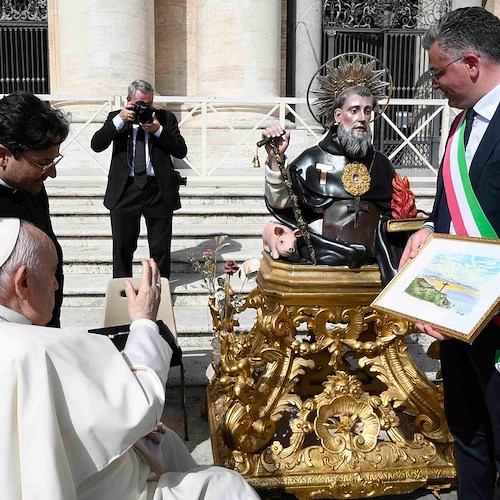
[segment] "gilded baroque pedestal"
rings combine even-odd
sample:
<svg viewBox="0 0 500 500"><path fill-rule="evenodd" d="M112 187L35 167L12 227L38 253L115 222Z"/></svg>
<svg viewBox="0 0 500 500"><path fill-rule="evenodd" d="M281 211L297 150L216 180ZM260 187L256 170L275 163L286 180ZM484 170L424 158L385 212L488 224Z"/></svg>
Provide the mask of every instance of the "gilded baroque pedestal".
<svg viewBox="0 0 500 500"><path fill-rule="evenodd" d="M373 497L390 494L403 494L424 486L435 489L448 485L455 474L451 439L444 415L440 390L415 366L403 341L411 326L408 322L388 317L371 309L368 305L381 289L380 276L376 265L353 271L343 267L291 265L273 260L264 253L257 282L258 287L250 293L241 309L252 308L256 310L256 320L250 332L234 332L234 323L222 325L214 312L214 324L218 330L221 344L221 361L208 388L209 419L215 463L238 470L255 487L267 492L288 491L301 499L328 498L340 499Z"/></svg>

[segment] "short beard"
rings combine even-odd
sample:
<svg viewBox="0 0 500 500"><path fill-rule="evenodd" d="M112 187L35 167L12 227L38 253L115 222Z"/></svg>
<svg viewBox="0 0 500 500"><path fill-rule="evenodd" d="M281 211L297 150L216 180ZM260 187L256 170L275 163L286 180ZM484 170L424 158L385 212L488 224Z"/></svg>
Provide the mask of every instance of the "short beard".
<svg viewBox="0 0 500 500"><path fill-rule="evenodd" d="M366 157L368 153L373 150L372 137L371 131L368 127L364 133L355 132L354 134L353 129L346 128L343 124L339 123L337 130L337 139L346 156L352 159L360 159ZM352 126L356 127L357 123Z"/></svg>

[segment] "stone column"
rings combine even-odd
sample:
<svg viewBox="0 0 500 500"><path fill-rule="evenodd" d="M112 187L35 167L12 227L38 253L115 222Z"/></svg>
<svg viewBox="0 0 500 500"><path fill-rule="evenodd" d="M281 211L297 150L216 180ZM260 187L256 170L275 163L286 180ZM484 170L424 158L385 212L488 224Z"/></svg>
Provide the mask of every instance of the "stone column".
<svg viewBox="0 0 500 500"><path fill-rule="evenodd" d="M144 79L155 85L155 58L154 0L115 1L103 0L83 1L49 0L48 6L49 18L49 41L51 94L88 94L125 95L128 85L136 78Z"/></svg>
<svg viewBox="0 0 500 500"><path fill-rule="evenodd" d="M311 79L318 69L321 64L322 19L322 0L297 0L296 9L296 17L295 36L296 40L295 69L295 96L301 98L306 98L307 89ZM296 110L298 114L307 123L311 125L317 124L316 120L312 117L306 104L304 105L297 105ZM300 122L296 122L298 127L301 126Z"/></svg>
<svg viewBox="0 0 500 500"><path fill-rule="evenodd" d="M197 46L198 68L198 95L213 97L223 94L232 97L275 97L279 95L280 81L280 2L273 0L198 0L197 23L198 31Z"/></svg>
<svg viewBox="0 0 500 500"><path fill-rule="evenodd" d="M235 99L277 97L280 91L280 42L281 2L274 0L199 0L197 4L197 94L206 97L225 97ZM223 106L220 110L234 125L245 127L251 114L267 112L269 108L252 105L236 106ZM210 121L211 126L217 127L220 122L214 117Z"/></svg>
<svg viewBox="0 0 500 500"><path fill-rule="evenodd" d="M161 95L174 96L197 95L196 86L197 79L196 74L196 39L197 35L196 24L196 4L194 0L155 0L155 30L156 34L155 41L156 91Z"/></svg>

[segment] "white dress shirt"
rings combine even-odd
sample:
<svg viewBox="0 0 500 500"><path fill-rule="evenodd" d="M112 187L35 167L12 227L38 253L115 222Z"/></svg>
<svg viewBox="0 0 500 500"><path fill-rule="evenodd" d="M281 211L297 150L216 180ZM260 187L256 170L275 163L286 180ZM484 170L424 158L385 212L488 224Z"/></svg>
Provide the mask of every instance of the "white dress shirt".
<svg viewBox="0 0 500 500"><path fill-rule="evenodd" d="M149 136L149 132L144 130L145 134L145 142L146 174L149 176L155 176L154 168L150 159ZM134 168L133 163L135 156L136 137L139 126L139 124L133 124L133 133L132 140L133 148L132 159L132 163L129 167L129 176L134 176ZM112 120L117 130L120 131L126 123L122 119L118 113ZM159 138L164 127L160 124L159 129L153 134L158 138Z"/></svg>

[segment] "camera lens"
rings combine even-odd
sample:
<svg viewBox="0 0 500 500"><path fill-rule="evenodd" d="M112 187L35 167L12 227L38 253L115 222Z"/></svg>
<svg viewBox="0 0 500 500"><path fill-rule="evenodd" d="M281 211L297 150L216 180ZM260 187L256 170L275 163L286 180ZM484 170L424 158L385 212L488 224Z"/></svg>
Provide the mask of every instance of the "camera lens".
<svg viewBox="0 0 500 500"><path fill-rule="evenodd" d="M138 114L138 118L140 123L150 123L153 121L152 114L153 116L153 111L151 108L147 108Z"/></svg>
<svg viewBox="0 0 500 500"><path fill-rule="evenodd" d="M154 108L148 105L143 101L137 101L134 105L135 118L134 122L137 123L145 123L143 124L151 123L153 120L152 116L154 112Z"/></svg>

